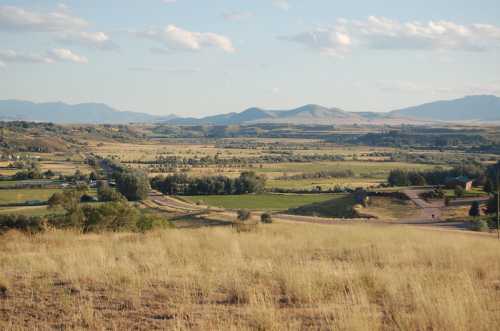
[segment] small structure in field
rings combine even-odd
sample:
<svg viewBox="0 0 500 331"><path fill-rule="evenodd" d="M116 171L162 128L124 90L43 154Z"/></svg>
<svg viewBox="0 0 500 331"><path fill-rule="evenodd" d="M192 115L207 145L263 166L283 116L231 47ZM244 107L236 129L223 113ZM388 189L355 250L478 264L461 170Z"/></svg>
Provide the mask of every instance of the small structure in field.
<svg viewBox="0 0 500 331"><path fill-rule="evenodd" d="M455 177L446 179L446 187L449 189L454 189L459 186L463 188L466 191L471 191L472 189L473 181L468 178L464 176L457 176L459 177Z"/></svg>

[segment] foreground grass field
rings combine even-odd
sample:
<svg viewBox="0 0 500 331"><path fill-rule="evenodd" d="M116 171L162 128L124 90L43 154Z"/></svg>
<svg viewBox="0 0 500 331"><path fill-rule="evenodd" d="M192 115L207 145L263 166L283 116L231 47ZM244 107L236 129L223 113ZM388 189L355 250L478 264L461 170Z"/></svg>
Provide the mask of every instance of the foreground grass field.
<svg viewBox="0 0 500 331"><path fill-rule="evenodd" d="M284 210L314 203L323 202L345 196L342 194L260 194L256 195L235 195L213 196L195 196L185 197L186 200L194 203L201 202L210 206L226 208L227 209L240 209L263 210L273 210L275 211Z"/></svg>
<svg viewBox="0 0 500 331"><path fill-rule="evenodd" d="M0 329L10 330L27 329L110 329L287 330L291 329L340 330L496 330L500 322L500 249L497 241L478 236L398 227L375 227L367 225L331 226L279 223L261 227L258 232L239 234L228 228L188 230L169 230L146 234L119 234L85 235L55 231L32 237L9 233L0 239Z"/></svg>

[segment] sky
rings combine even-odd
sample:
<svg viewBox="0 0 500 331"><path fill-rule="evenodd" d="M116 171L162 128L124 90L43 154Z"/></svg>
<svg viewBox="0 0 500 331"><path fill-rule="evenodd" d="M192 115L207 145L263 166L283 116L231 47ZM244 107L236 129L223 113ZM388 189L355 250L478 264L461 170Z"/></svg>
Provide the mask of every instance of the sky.
<svg viewBox="0 0 500 331"><path fill-rule="evenodd" d="M78 0L57 1L0 0L0 99L18 99L39 102L60 101L70 103L94 102L105 103L117 109L162 115L201 116L240 111L250 107L270 109L290 109L309 103L353 111L388 111L427 102L476 94L500 94L500 0L428 0L412 1L390 0L381 1L285 0Z"/></svg>

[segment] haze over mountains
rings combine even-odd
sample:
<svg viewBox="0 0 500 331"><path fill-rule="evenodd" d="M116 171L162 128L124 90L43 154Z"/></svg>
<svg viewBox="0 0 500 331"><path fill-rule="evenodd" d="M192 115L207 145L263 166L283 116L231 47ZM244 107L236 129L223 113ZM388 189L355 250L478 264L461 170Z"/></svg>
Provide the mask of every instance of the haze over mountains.
<svg viewBox="0 0 500 331"><path fill-rule="evenodd" d="M36 103L24 101L10 100L0 101L0 120L10 121L17 120L44 122L52 122L60 124L72 123L76 124L89 123L123 124L132 122L147 123L162 123L176 125L220 125L265 123L288 124L325 124L329 125L368 124L420 124L434 122L489 122L500 121L500 98L489 95L469 96L459 99L447 101L439 101L383 113L377 112L350 112L335 108L329 108L317 105L306 105L292 110L269 110L258 108L251 108L239 113L231 113L200 118L170 116L159 116L142 113L118 111L104 104L88 103L73 105L62 103Z"/></svg>

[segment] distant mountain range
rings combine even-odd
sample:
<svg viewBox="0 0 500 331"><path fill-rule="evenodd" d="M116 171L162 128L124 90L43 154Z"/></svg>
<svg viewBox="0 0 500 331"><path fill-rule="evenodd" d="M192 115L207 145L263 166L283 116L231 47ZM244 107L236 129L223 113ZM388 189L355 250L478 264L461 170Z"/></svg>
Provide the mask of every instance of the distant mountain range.
<svg viewBox="0 0 500 331"><path fill-rule="evenodd" d="M174 125L220 125L243 124L271 123L282 124L321 124L330 125L371 124L377 125L384 124L420 124L436 122L490 122L500 121L500 98L489 95L469 96L455 100L434 102L384 113L374 112L350 112L335 108L329 108L317 105L306 105L292 110L267 110L259 108L251 108L239 113L231 113L200 118L170 116L158 116L142 113L118 111L104 104L88 103L73 105L62 103L35 103L23 101L11 100L0 101L0 120L12 121L19 120L44 122L65 123L106 123L110 124L141 123L162 123Z"/></svg>
<svg viewBox="0 0 500 331"><path fill-rule="evenodd" d="M450 122L473 121L481 122L500 121L500 98L490 95L479 95L475 96L469 96L459 99L447 101L440 101L429 103L414 107L411 107L390 112L390 116L429 120L434 120Z"/></svg>
<svg viewBox="0 0 500 331"><path fill-rule="evenodd" d="M0 120L7 121L19 120L41 122L51 122L59 124L84 124L100 124L104 123L109 124L125 124L133 122L138 122L145 123L166 121L171 120L174 116L157 116L143 113L119 111L104 104L96 103L85 103L73 105L69 105L61 102L49 103L35 103L26 101L12 100L0 100Z"/></svg>

